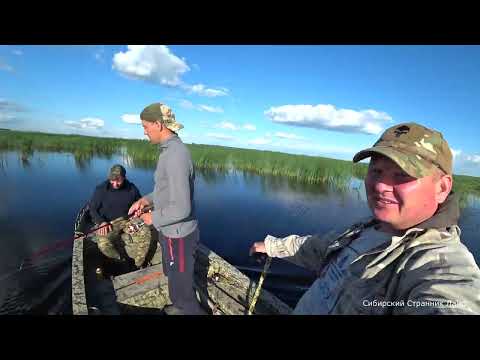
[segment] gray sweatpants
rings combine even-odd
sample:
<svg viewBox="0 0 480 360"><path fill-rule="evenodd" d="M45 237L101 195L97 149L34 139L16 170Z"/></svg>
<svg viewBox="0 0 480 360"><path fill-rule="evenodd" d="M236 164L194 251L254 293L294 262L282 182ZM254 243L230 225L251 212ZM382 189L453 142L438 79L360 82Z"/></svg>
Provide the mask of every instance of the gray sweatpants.
<svg viewBox="0 0 480 360"><path fill-rule="evenodd" d="M199 243L199 230L198 226L194 231L185 237L179 238L172 238L166 237L159 232L159 241L162 251L162 258L164 274L168 277L169 296L174 306L181 310L185 315L192 315L205 314L205 311L201 308L196 296L193 286L194 266L194 255Z"/></svg>

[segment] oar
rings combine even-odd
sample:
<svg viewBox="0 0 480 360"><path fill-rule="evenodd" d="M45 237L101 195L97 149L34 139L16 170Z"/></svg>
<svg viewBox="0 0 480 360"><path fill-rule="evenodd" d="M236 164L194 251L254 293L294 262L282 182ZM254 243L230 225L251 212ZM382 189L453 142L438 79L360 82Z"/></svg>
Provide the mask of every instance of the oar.
<svg viewBox="0 0 480 360"><path fill-rule="evenodd" d="M261 288L268 269L270 266L272 258L271 257L267 257L262 274L261 275L260 279L251 303L249 307L248 314L248 315L252 315L254 309L257 301L260 294Z"/></svg>
<svg viewBox="0 0 480 360"><path fill-rule="evenodd" d="M121 220L128 220L135 216L135 213L125 218L124 217L114 220L105 224L101 226L91 229L85 233L79 233L74 236L73 240L70 239L54 243L43 248L36 252L29 258L24 259L21 264L19 269L23 268L24 264L32 261L40 256L42 256L52 251L53 250L57 250L72 243L79 238L83 238L90 234L99 230L105 227L112 225ZM153 209L153 205L149 205L142 208L141 212L144 213L148 212Z"/></svg>

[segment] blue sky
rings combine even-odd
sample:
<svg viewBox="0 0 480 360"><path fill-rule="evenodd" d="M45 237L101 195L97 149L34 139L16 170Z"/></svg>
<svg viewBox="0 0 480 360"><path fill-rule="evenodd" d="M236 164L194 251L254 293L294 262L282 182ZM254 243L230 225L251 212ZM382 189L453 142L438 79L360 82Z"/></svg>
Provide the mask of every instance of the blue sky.
<svg viewBox="0 0 480 360"><path fill-rule="evenodd" d="M121 46L86 46L0 46L0 128L127 138L144 138L138 115L145 106L154 102L163 102L172 108L177 118L185 127L179 134L185 142L210 144L350 159L356 152L373 144L384 129L398 123L414 121L441 131L454 151L454 173L480 176L480 148L476 142L480 131L475 104L480 103L480 46L238 46L177 46L173 45Z"/></svg>

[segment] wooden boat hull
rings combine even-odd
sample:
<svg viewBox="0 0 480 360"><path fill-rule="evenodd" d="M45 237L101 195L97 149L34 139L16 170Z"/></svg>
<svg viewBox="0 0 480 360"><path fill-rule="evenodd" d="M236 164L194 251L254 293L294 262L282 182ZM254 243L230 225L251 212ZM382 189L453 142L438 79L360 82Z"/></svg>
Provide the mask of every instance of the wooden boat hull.
<svg viewBox="0 0 480 360"><path fill-rule="evenodd" d="M105 314L163 314L162 308L171 303L168 294L168 278L163 273L161 248L153 241L148 267L138 270L130 264L122 264L109 260L98 251L93 235L80 238L74 242L72 264L72 303L74 315ZM257 284L226 261L202 244L197 248L194 278L196 293L202 306L209 314L222 315L246 315ZM291 308L267 290L262 289L254 310L253 314L265 314L278 315L291 313ZM75 224L75 235L85 234L92 225L89 219L88 206L84 206L78 215ZM103 278L99 279L96 268L104 269ZM159 235L153 229L152 233L154 237Z"/></svg>

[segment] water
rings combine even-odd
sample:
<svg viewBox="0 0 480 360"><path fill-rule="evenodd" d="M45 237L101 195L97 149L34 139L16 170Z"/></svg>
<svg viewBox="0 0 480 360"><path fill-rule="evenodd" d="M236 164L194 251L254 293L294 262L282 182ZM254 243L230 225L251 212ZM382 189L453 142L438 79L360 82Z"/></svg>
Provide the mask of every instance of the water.
<svg viewBox="0 0 480 360"><path fill-rule="evenodd" d="M4 153L0 172L0 312L32 313L71 313L70 302L71 286L70 268L71 245L62 249L53 250L39 260L38 266L30 270L21 272L16 271L23 260L45 246L72 238L74 220L78 211L93 193L95 186L105 180L108 169L115 163L123 163L127 169L127 178L135 183L143 195L151 191L153 184L153 169L128 168L128 160L118 156L80 161L69 154L35 152L26 162L15 152ZM304 235L327 232L334 229L341 230L370 215L366 202L362 183L358 181L353 183L350 191L343 193L318 185L300 184L276 177L265 177L239 172L221 173L209 171L197 171L195 199L201 234L201 242L254 279L258 279L262 267L253 263L248 255L249 246L256 241L262 241L267 234L279 237L294 234ZM263 286L291 305L295 304L314 279L314 274L281 260L274 260ZM475 236L479 230L480 207L477 199L471 199L468 207L462 211L460 223L462 230L462 239L479 263L480 257L480 248Z"/></svg>

